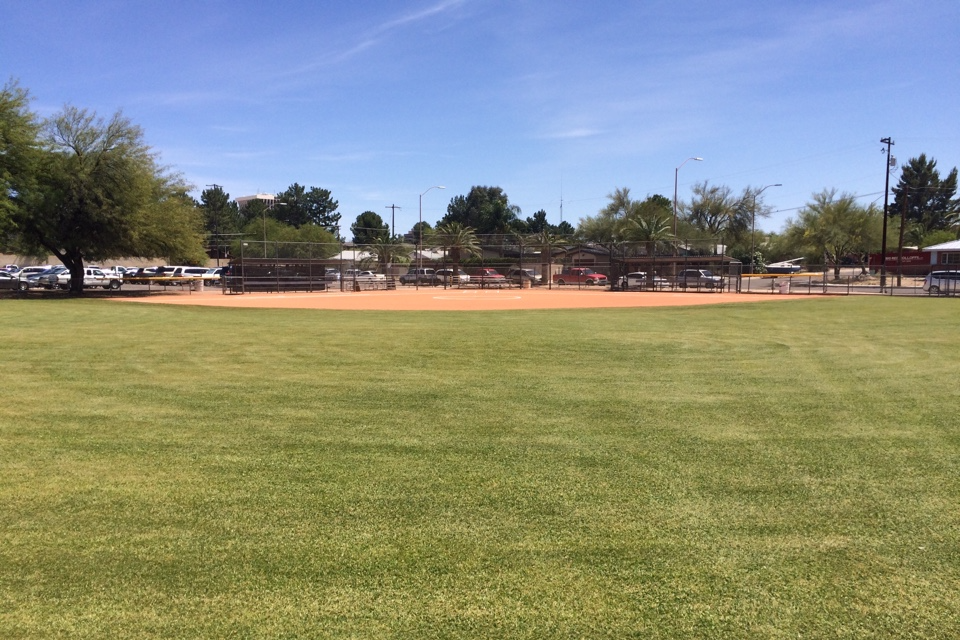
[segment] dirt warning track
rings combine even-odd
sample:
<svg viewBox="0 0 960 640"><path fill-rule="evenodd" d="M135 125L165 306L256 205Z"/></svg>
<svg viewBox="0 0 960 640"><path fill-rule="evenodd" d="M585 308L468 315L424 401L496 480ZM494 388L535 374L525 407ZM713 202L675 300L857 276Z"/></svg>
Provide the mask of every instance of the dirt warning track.
<svg viewBox="0 0 960 640"><path fill-rule="evenodd" d="M267 293L225 294L219 291L168 293L126 299L142 303L247 308L326 309L331 310L465 311L537 309L610 308L689 306L729 303L744 303L794 299L798 297L770 295L752 295L728 293L662 292L614 292L606 290L548 289L448 289L423 287L418 290L414 289L350 292L331 291L310 293Z"/></svg>

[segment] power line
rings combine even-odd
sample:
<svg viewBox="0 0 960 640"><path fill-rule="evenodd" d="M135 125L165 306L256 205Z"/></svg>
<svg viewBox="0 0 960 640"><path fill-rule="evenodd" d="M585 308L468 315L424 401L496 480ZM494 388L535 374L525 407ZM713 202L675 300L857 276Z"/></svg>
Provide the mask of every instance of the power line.
<svg viewBox="0 0 960 640"><path fill-rule="evenodd" d="M391 209L392 212L391 217L391 225L390 229L391 233L391 237L395 236L395 210L403 208L394 204L393 204L385 207Z"/></svg>

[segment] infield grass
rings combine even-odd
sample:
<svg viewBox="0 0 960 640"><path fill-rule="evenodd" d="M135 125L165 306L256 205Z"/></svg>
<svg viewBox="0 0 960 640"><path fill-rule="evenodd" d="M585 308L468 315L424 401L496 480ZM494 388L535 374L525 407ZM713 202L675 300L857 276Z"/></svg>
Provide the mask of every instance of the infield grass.
<svg viewBox="0 0 960 640"><path fill-rule="evenodd" d="M725 638L955 638L960 628L960 300L849 297L695 308L454 313L286 311L175 307L89 300L0 300L4 378L0 416L0 638L302 637Z"/></svg>

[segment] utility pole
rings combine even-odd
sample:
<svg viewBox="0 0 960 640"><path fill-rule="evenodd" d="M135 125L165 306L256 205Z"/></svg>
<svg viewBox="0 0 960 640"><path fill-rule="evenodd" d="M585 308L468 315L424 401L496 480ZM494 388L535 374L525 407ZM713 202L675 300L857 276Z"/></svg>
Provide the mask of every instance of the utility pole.
<svg viewBox="0 0 960 640"><path fill-rule="evenodd" d="M885 182L882 236L881 259L881 276L880 289L882 293L885 290L886 282L886 267L887 233L888 201L889 182L889 178L891 162L890 148L894 143L889 136L880 140L882 144L886 144L886 156L885 169L886 173Z"/></svg>
<svg viewBox="0 0 960 640"><path fill-rule="evenodd" d="M402 211L402 207L401 207L394 204L384 207L392 210L391 218L391 238L395 237L395 209L401 209Z"/></svg>
<svg viewBox="0 0 960 640"><path fill-rule="evenodd" d="M903 250L905 226L905 221L907 206L909 187L905 187L902 194L903 196L903 203L901 212L900 223L898 247L898 259L897 264L898 268L897 275L897 287L900 287L902 283L902 272Z"/></svg>

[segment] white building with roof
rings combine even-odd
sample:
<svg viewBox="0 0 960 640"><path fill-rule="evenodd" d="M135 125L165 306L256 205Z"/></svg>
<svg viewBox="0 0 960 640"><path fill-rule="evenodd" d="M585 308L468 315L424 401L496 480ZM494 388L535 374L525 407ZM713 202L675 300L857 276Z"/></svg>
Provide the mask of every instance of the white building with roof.
<svg viewBox="0 0 960 640"><path fill-rule="evenodd" d="M276 198L275 194L267 194L261 193L254 195L237 197L235 200L239 208L243 208L250 202L253 200L259 200L264 201L268 209L272 208L276 202Z"/></svg>
<svg viewBox="0 0 960 640"><path fill-rule="evenodd" d="M930 252L930 262L931 266L938 266L955 268L960 268L960 239L948 242L924 247L923 250Z"/></svg>

